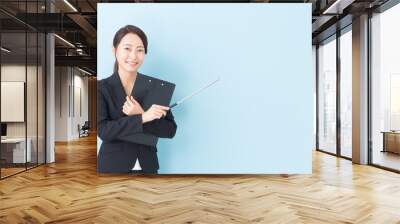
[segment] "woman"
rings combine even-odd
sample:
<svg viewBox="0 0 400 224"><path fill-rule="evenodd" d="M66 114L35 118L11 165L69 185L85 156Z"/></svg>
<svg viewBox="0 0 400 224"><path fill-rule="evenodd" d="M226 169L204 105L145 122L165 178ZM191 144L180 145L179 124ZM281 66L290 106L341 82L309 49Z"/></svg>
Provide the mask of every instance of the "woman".
<svg viewBox="0 0 400 224"><path fill-rule="evenodd" d="M118 30L113 39L113 52L116 58L114 69L114 74L109 77L98 82L98 91L97 95L98 109L98 135L103 140L98 157L98 172L105 173L134 173L157 174L159 167L156 147L135 143L130 136L132 136L138 133L143 133L165 138L171 138L175 135L177 127L172 114L168 107L157 105L153 105L145 112L141 106L140 97L135 95L135 81L145 78L138 71L144 60L147 49L147 38L144 32L139 28L130 24Z"/></svg>

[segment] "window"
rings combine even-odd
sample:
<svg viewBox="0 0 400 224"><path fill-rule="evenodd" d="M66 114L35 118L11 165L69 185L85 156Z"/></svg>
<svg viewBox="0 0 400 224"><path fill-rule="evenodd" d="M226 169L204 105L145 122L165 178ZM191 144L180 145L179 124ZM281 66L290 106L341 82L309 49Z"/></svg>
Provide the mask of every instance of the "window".
<svg viewBox="0 0 400 224"><path fill-rule="evenodd" d="M45 51L45 34L1 12L0 17L9 22L0 24L0 41L1 49L0 66L1 96L0 100L1 104L0 109L2 115L1 119L2 127L2 138L0 146L0 178L4 178L11 175L18 173L45 163L45 60L46 56ZM17 11L23 16L25 12L32 13L41 13L43 9L44 1L22 2L1 2L0 6L18 6ZM13 96L14 101L9 99Z"/></svg>
<svg viewBox="0 0 400 224"><path fill-rule="evenodd" d="M319 46L318 51L318 113L319 118L318 127L318 149L328 152L332 153L336 153L336 41L334 35L331 39Z"/></svg>
<svg viewBox="0 0 400 224"><path fill-rule="evenodd" d="M345 157L352 158L352 37L351 26L350 26L342 31L340 38L340 123L340 144L341 142L340 150L340 154Z"/></svg>
<svg viewBox="0 0 400 224"><path fill-rule="evenodd" d="M380 14L376 14L371 18L372 48L371 97L371 117L372 123L371 127L372 147L372 153L371 155L373 164L393 169L400 170L400 76L400 65L399 61L400 55L400 34L398 31L398 25L400 21L400 5L397 5Z"/></svg>

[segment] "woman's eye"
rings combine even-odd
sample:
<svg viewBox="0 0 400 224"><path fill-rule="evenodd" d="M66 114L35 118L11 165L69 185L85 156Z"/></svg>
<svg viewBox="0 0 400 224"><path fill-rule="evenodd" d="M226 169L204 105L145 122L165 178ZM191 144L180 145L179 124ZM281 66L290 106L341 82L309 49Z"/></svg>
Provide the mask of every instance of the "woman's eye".
<svg viewBox="0 0 400 224"><path fill-rule="evenodd" d="M144 49L138 49L138 52L142 53L143 51L144 53Z"/></svg>
<svg viewBox="0 0 400 224"><path fill-rule="evenodd" d="M126 50L130 50L130 48L123 48Z"/></svg>

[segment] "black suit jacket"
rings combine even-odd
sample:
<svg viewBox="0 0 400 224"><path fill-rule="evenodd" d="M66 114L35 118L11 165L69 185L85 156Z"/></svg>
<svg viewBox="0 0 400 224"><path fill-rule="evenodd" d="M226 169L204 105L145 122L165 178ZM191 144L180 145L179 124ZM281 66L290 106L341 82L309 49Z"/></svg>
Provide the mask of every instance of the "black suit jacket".
<svg viewBox="0 0 400 224"><path fill-rule="evenodd" d="M126 95L118 73L115 73L108 78L98 81L97 92L97 120L98 136L103 140L98 156L97 170L101 173L128 173L134 167L137 157L144 173L157 173L159 167L156 147L135 143L130 136L140 133L148 134L163 138L171 138L175 135L177 127L172 112L168 111L165 117L143 124L141 115L126 116L122 111L123 104L125 103ZM135 85L131 94L140 104L144 96L140 93L135 92ZM143 74L138 73L136 80L145 78Z"/></svg>

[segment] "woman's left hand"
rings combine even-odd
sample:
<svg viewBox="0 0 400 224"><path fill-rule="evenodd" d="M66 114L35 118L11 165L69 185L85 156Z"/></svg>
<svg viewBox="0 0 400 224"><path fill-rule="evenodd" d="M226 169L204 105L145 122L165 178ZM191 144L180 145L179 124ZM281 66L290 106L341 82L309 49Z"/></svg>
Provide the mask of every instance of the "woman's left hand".
<svg viewBox="0 0 400 224"><path fill-rule="evenodd" d="M126 101L123 106L123 110L122 110L124 114L128 116L141 114L145 112L144 111L140 104L131 96L126 96Z"/></svg>

